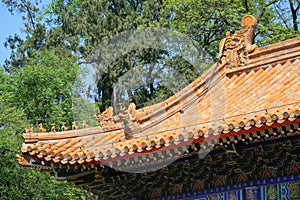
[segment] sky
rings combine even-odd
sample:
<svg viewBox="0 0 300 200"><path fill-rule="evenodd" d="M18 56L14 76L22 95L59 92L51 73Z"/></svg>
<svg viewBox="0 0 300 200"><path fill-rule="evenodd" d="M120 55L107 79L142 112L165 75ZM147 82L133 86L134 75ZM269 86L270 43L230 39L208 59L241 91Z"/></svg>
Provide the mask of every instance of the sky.
<svg viewBox="0 0 300 200"><path fill-rule="evenodd" d="M13 15L9 12L4 4L0 1L0 65L1 67L4 63L5 59L9 58L11 52L10 49L8 49L4 47L4 43L9 36L12 36L16 34L22 38L25 38L26 35L20 30L23 28L22 16L20 14L16 13ZM41 0L43 1L39 2L39 7L41 8L51 2L51 0Z"/></svg>
<svg viewBox="0 0 300 200"><path fill-rule="evenodd" d="M25 35L21 33L22 24L21 15L18 14L12 15L11 14L3 4L3 3L0 2L0 31L0 66L3 65L6 58L9 58L10 52L10 50L5 48L3 43L5 42L6 38L7 38L11 35L12 35L16 34L24 37Z"/></svg>

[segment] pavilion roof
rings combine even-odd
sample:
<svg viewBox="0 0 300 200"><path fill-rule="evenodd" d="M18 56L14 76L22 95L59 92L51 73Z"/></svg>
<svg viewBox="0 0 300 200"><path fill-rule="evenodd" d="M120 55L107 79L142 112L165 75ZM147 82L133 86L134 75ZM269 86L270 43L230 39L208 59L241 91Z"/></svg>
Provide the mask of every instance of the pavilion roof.
<svg viewBox="0 0 300 200"><path fill-rule="evenodd" d="M220 60L211 67L208 71L170 98L157 104L136 110L132 103L127 110L122 110L121 114L113 116L111 108L103 113L97 113L96 118L100 121L100 126L66 131L56 132L35 133L29 132L23 134L25 141L22 147L22 154L48 162L66 165L87 165L93 163L105 163L110 161L152 153L164 149L170 149L193 143L242 135L256 131L298 122L300 114L300 83L299 79L300 71L300 37L258 48L247 42L252 33L242 33L238 31L232 36L228 36L220 43ZM238 47L230 47L229 43L232 38L242 38ZM255 26L251 25L243 25L243 29Z"/></svg>

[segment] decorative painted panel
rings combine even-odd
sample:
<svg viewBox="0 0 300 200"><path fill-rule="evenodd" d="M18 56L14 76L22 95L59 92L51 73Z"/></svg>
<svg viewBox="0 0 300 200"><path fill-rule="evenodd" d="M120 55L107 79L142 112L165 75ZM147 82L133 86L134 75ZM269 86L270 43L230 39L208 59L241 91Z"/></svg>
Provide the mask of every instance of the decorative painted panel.
<svg viewBox="0 0 300 200"><path fill-rule="evenodd" d="M256 200L260 198L260 188L258 187L248 187L250 188L246 188L245 191L245 199L248 200Z"/></svg>
<svg viewBox="0 0 300 200"><path fill-rule="evenodd" d="M238 200L238 191L229 191L228 194L228 200Z"/></svg>
<svg viewBox="0 0 300 200"><path fill-rule="evenodd" d="M266 187L267 189L267 193L266 195L268 200L277 200L278 198L278 196L277 185L270 185Z"/></svg>
<svg viewBox="0 0 300 200"><path fill-rule="evenodd" d="M220 192L208 194L201 194L197 193L191 194L182 194L175 196L167 198L161 198L167 200L172 199L176 199L199 200L300 200L300 181L295 182L290 182L274 184L267 185L253 186L239 189L235 190Z"/></svg>
<svg viewBox="0 0 300 200"><path fill-rule="evenodd" d="M295 182L293 183L289 183L288 186L288 196L289 198L294 200L299 199L300 199L300 182Z"/></svg>

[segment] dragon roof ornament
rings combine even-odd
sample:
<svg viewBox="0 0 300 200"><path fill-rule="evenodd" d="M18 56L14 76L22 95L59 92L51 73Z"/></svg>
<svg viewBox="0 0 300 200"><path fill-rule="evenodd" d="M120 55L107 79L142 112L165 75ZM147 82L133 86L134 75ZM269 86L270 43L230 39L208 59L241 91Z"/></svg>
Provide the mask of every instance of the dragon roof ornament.
<svg viewBox="0 0 300 200"><path fill-rule="evenodd" d="M219 55L218 53L219 64L226 67L226 73L230 73L236 71L238 68L246 65L248 61L248 55L254 51L257 47L257 45L253 43L254 35L257 25L257 21L254 16L248 15L243 18L241 23L242 29L238 30L231 36L229 31L226 32L226 37L221 40L219 44Z"/></svg>
<svg viewBox="0 0 300 200"><path fill-rule="evenodd" d="M110 130L114 130L123 128L125 132L125 137L126 139L130 139L132 134L130 130L139 128L140 122L146 114L147 113L140 110L136 110L136 106L134 103L130 103L127 109L127 111L124 104L120 103L120 109L119 114L115 115L114 116L113 107L111 106L101 113L99 112L94 115L95 120L97 120L102 128L102 129L106 131Z"/></svg>

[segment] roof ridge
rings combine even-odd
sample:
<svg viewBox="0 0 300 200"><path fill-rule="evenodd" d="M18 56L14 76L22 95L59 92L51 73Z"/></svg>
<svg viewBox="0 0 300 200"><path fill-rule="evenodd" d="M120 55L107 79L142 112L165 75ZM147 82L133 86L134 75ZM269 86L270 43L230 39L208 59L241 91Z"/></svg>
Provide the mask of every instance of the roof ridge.
<svg viewBox="0 0 300 200"><path fill-rule="evenodd" d="M280 42L271 45L265 46L258 48L252 52L249 56L249 60L247 64L238 68L226 72L227 76L231 76L235 74L240 74L244 72L248 72L252 70L256 70L259 68L264 68L272 66L278 64L278 63L283 64L288 61L292 62L293 61L299 58L300 58L300 37L295 38L284 41Z"/></svg>

